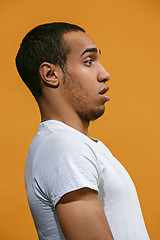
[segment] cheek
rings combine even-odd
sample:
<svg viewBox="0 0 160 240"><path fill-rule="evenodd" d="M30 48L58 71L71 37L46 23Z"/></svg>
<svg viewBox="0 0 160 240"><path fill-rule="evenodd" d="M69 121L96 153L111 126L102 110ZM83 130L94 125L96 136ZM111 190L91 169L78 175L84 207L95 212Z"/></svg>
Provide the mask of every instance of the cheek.
<svg viewBox="0 0 160 240"><path fill-rule="evenodd" d="M97 74L97 69L96 65L94 65L90 67L87 66L82 63L78 63L78 64L75 62L77 61L73 62L69 69L70 69L69 72L73 75L77 77L78 77L85 78L83 79L90 77L91 75L93 79L93 77L96 78Z"/></svg>
<svg viewBox="0 0 160 240"><path fill-rule="evenodd" d="M96 68L92 67L88 67L81 65L73 64L69 71L69 73L73 81L73 85L75 86L76 84L78 88L85 88L92 96L92 92L94 93L98 91L98 87L97 74Z"/></svg>

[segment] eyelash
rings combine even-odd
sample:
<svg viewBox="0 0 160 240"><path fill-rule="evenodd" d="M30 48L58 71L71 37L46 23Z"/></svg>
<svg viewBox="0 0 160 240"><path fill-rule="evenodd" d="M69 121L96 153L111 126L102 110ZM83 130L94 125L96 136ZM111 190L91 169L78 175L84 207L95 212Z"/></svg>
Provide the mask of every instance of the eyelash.
<svg viewBox="0 0 160 240"><path fill-rule="evenodd" d="M84 62L87 66L92 66L93 60L91 59ZM91 62L88 64L86 63Z"/></svg>

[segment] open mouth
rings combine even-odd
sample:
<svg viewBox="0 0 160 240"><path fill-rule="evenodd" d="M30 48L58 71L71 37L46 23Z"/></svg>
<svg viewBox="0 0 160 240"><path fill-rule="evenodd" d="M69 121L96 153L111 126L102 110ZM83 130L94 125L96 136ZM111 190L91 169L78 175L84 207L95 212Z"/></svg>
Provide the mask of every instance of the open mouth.
<svg viewBox="0 0 160 240"><path fill-rule="evenodd" d="M109 89L109 87L107 86L103 88L99 93L100 94L104 95Z"/></svg>
<svg viewBox="0 0 160 240"><path fill-rule="evenodd" d="M110 97L104 94L109 90L109 86L105 86L99 93L101 95L102 95L105 101L109 101L110 99Z"/></svg>

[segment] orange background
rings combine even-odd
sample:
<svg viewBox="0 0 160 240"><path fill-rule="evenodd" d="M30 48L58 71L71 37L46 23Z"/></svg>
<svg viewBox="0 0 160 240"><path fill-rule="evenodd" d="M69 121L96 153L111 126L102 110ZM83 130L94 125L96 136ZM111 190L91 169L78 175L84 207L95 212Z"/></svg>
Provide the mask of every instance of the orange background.
<svg viewBox="0 0 160 240"><path fill-rule="evenodd" d="M20 43L25 34L32 28L43 23L55 21L65 21L77 24L85 28L87 32L95 41L102 51L101 62L111 75L109 96L111 100L106 106L106 112L103 117L91 124L90 135L102 140L126 168L132 177L136 185L149 235L154 240L160 239L159 217L160 213L160 183L159 179L160 161L160 125L160 59L160 2L155 0L109 0L89 1L83 0L79 1L69 0L65 1L41 0L29 0L25 1L19 0L1 1L0 27L1 31L0 46L0 80L1 87L0 98L1 122L0 127L1 137L0 141L1 151L0 198L1 202L0 209L0 239L7 240L33 240L38 239L28 206L24 183L24 171L26 154L30 143L35 134L40 121L40 115L36 103L28 90L21 81L16 71L14 59Z"/></svg>

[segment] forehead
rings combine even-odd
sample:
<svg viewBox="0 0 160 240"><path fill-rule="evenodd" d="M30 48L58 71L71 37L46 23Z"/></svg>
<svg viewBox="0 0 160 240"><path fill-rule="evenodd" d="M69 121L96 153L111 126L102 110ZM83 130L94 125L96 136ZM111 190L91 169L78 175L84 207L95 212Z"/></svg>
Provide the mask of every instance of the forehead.
<svg viewBox="0 0 160 240"><path fill-rule="evenodd" d="M68 43L71 48L71 54L78 54L79 56L86 50L84 49L92 48L96 48L98 52L99 51L96 44L95 43L92 38L87 35L86 33L79 31L71 31L73 32L69 32L64 35L64 40Z"/></svg>

